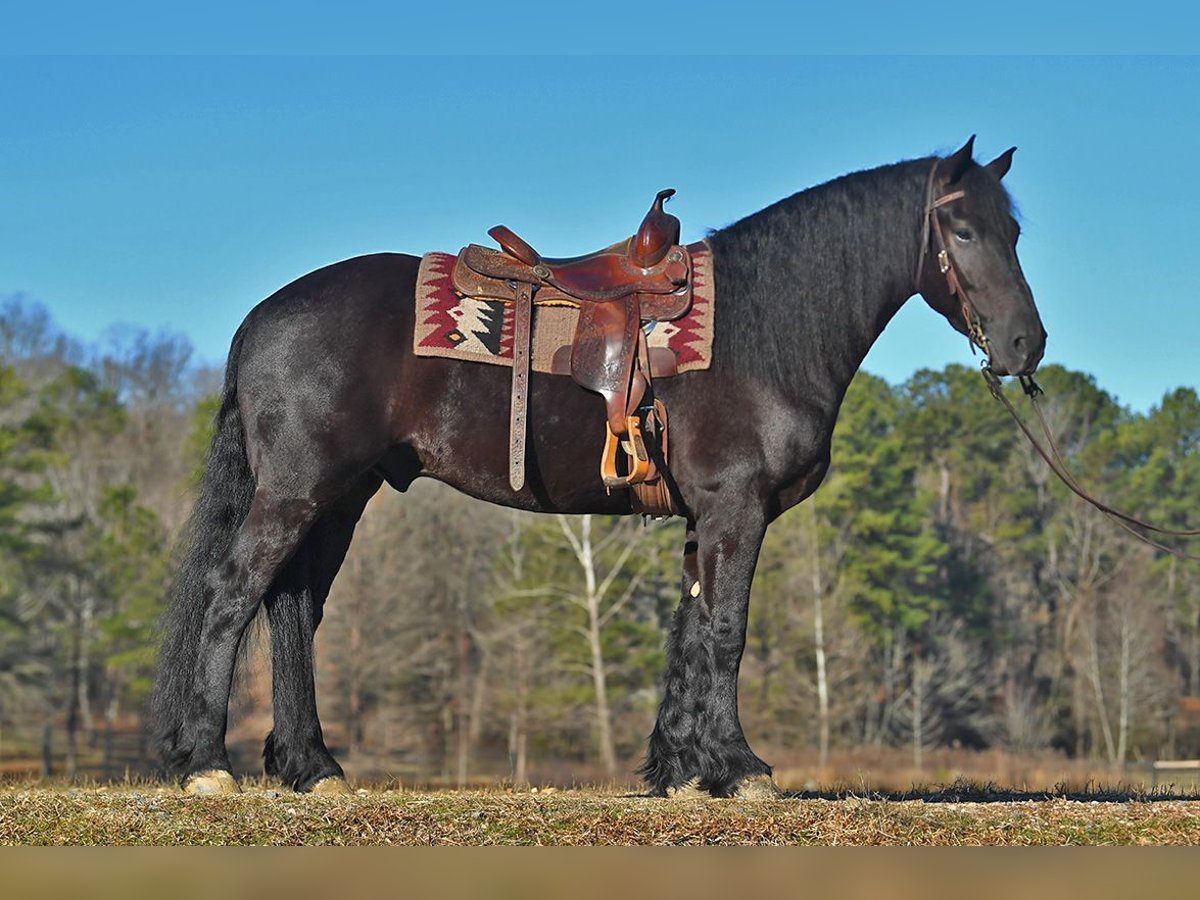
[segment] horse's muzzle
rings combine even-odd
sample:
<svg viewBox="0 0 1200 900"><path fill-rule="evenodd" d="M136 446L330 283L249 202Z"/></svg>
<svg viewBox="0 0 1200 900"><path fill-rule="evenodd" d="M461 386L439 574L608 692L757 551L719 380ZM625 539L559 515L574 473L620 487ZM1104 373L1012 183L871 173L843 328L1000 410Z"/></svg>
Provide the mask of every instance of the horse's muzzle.
<svg viewBox="0 0 1200 900"><path fill-rule="evenodd" d="M1047 335L1044 329L1039 327L1036 335L1020 332L1013 336L989 340L989 366L995 374L1007 376L1024 376L1031 375L1039 365L1044 355Z"/></svg>

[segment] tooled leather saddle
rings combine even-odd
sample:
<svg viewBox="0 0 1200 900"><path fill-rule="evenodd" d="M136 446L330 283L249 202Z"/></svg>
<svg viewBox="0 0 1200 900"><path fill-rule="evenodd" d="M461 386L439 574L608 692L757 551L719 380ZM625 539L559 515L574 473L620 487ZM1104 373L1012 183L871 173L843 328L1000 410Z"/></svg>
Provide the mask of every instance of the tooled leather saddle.
<svg viewBox="0 0 1200 900"><path fill-rule="evenodd" d="M653 397L652 378L676 374L675 356L667 347L648 347L644 324L682 318L692 305L692 261L686 248L680 245L680 222L662 208L674 189L660 191L635 234L604 249L574 258L545 258L505 225L488 230L502 249L494 250L473 244L460 250L452 274L454 289L463 295L503 300L514 304L515 320L510 420L509 479L514 492L524 486L533 305L572 305L580 310L572 343L554 357L552 372L569 375L580 385L603 396L606 408L606 440L600 464L601 479L608 490L630 488L634 509L649 515L669 515L676 511L663 473L667 451L667 418L665 404Z"/></svg>

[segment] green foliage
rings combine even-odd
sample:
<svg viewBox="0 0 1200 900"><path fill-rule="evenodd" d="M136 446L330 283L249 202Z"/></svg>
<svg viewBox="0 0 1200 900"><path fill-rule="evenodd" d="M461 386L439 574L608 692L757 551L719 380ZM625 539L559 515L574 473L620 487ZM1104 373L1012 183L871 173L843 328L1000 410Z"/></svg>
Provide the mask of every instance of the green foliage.
<svg viewBox="0 0 1200 900"><path fill-rule="evenodd" d="M837 590L846 599L868 636L875 642L886 641L895 627L916 631L945 600L939 594L938 574L948 549L934 532L928 511L929 499L917 484L918 459L902 427L902 396L879 378L864 373L856 377L846 397L834 437L831 471L822 490L811 500L827 532L840 535L847 548L841 559Z"/></svg>
<svg viewBox="0 0 1200 900"><path fill-rule="evenodd" d="M124 700L137 705L147 696L152 684L155 649L155 626L162 612L168 577L169 549L164 531L154 513L136 504L136 491L129 485L107 487L101 500L98 520L87 527L84 555L97 593L105 599L108 612L98 624L95 646L111 676L121 684Z"/></svg>
<svg viewBox="0 0 1200 900"><path fill-rule="evenodd" d="M28 550L28 525L22 518L23 511L40 497L39 484L30 478L45 466L39 439L20 407L25 387L12 368L0 366L0 597L12 590L13 563Z"/></svg>
<svg viewBox="0 0 1200 900"><path fill-rule="evenodd" d="M0 367L0 689L5 695L0 722L17 706L43 708L42 716L65 713L95 698L110 709L135 705L147 691L155 642L153 624L161 607L167 569L166 534L155 514L137 504L137 489L120 475L129 467L116 449L128 424L128 408L94 371L49 356L17 360L29 377L8 366ZM47 341L48 346L61 347L61 341Z"/></svg>
<svg viewBox="0 0 1200 900"><path fill-rule="evenodd" d="M1200 495L1200 399L1193 388L1179 388L1165 396L1160 405L1152 409L1147 416L1132 418L1122 424L1114 437L1114 455L1119 456L1122 466L1129 470L1126 493L1138 507L1168 527L1185 528L1196 513L1195 498Z"/></svg>
<svg viewBox="0 0 1200 900"><path fill-rule="evenodd" d="M35 411L27 425L39 435L43 445L54 461L60 462L83 442L108 439L118 433L124 422L125 410L118 401L114 392L103 387L95 374L85 369L71 366L64 369L61 374L38 391Z"/></svg>
<svg viewBox="0 0 1200 900"><path fill-rule="evenodd" d="M47 672L46 654L37 634L36 606L28 602L23 589L36 558L38 524L43 515L42 506L51 493L42 478L46 463L46 443L36 424L31 422L26 385L10 367L0 366L0 723L36 699L39 684Z"/></svg>
<svg viewBox="0 0 1200 900"><path fill-rule="evenodd" d="M215 433L215 419L221 403L221 395L211 394L198 401L193 408L190 427L185 445L185 453L190 462L190 482L193 489L197 489L202 479L206 455Z"/></svg>

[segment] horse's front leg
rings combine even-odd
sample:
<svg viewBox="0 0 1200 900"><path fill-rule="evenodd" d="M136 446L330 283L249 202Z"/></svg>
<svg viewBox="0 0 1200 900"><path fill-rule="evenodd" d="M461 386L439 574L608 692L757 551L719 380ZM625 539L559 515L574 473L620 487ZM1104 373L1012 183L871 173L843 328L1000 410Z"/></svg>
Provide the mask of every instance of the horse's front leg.
<svg viewBox="0 0 1200 900"><path fill-rule="evenodd" d="M737 711L738 671L745 643L750 587L767 521L763 506L744 497L727 497L689 526L684 552L682 596L668 641L668 655L663 697L642 772L653 793L666 796L697 789L715 796L776 795L769 766L756 756L744 738Z"/></svg>

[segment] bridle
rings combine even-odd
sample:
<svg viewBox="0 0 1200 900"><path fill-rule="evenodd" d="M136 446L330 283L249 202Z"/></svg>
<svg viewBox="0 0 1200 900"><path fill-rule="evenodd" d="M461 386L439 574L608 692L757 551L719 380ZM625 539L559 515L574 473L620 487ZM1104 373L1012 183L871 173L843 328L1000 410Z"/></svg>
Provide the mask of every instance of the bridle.
<svg viewBox="0 0 1200 900"><path fill-rule="evenodd" d="M934 190L939 160L931 168L926 182L921 245L914 281L915 288L919 294L921 278L929 251L931 233L938 248L936 257L939 270L945 277L948 291L959 300L968 338L973 355L977 347L985 355L980 367L994 395L1000 382L990 366L990 346L982 324L982 318L963 285L949 252L941 223L936 214L937 209L966 196L963 190L952 191L934 199ZM1032 398L1044 393L1032 376L1017 376L1026 394Z"/></svg>
<svg viewBox="0 0 1200 900"><path fill-rule="evenodd" d="M991 356L987 338L982 327L982 319L967 293L957 272L949 252L941 224L936 214L938 208L965 197L965 190L952 191L934 199L934 190L938 165L936 161L930 171L926 184L921 247L914 279L915 291L920 292L921 277L929 250L931 232L938 248L936 257L939 270L945 277L949 292L959 300L968 338L973 352L977 346L984 353L986 367Z"/></svg>
<svg viewBox="0 0 1200 900"><path fill-rule="evenodd" d="M935 199L933 195L938 165L936 161L929 173L926 185L921 246L914 282L919 294L921 278L929 251L931 233L937 246L937 264L951 295L958 298L973 353L977 346L984 354L981 372L993 397L1001 402L1039 455L1069 490L1093 506L1135 537L1157 549L1187 559L1196 560L1200 557L1169 546L1142 533L1143 530L1170 537L1200 537L1200 529L1170 529L1157 526L1121 511L1097 499L1081 487L1070 471L1058 447L1037 399L1045 392L1031 376L1018 376L1021 385L1035 410L1046 444L1041 443L1004 393L1002 383L990 366L990 349L982 324L982 319L962 284L950 255L940 221L935 213L938 209L965 196L963 189L949 192Z"/></svg>

